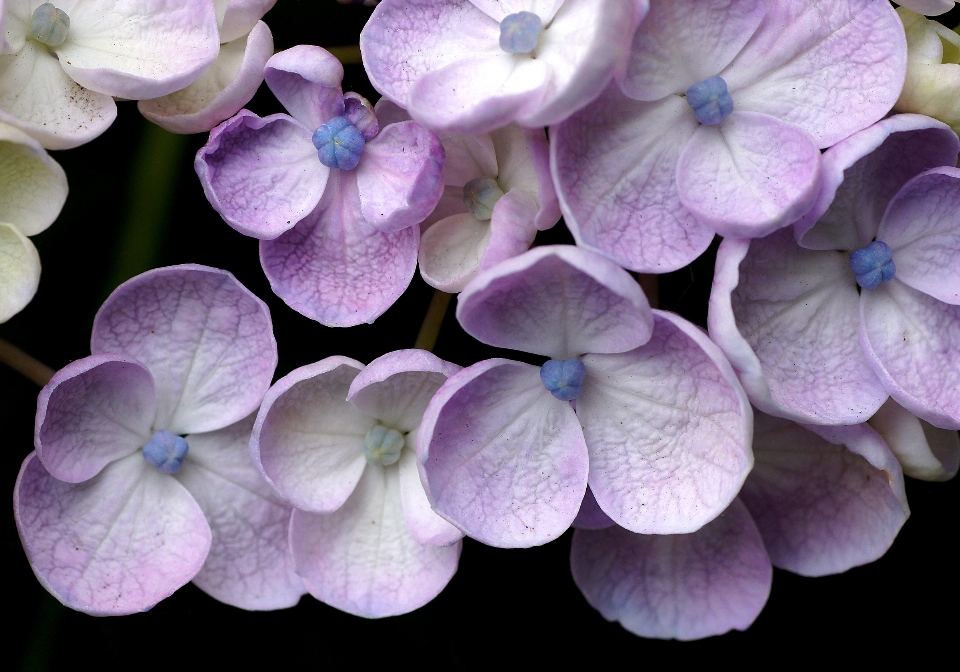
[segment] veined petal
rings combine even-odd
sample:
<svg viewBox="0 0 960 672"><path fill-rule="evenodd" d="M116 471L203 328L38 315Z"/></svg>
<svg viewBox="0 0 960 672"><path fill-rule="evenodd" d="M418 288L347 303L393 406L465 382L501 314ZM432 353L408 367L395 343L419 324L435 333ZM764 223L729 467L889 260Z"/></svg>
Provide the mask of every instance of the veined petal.
<svg viewBox="0 0 960 672"><path fill-rule="evenodd" d="M330 119L341 114L343 110L341 83L343 76L343 66L334 56L322 48L310 45L299 45L273 55L264 68L264 78L269 88L291 116L312 132Z"/></svg>
<svg viewBox="0 0 960 672"><path fill-rule="evenodd" d="M227 272L203 266L187 264L148 271L124 283L109 296L95 316L91 345L92 354L116 353L136 358L151 372L156 386L157 410L155 426L179 434L219 429L247 416L258 407L271 381L277 362L277 350L268 307Z"/></svg>
<svg viewBox="0 0 960 672"><path fill-rule="evenodd" d="M66 199L68 191L66 176L61 166L45 152L37 141L17 128L0 122L0 222L13 222L25 236L32 236L46 229L58 216Z"/></svg>
<svg viewBox="0 0 960 672"><path fill-rule="evenodd" d="M918 418L890 398L869 421L870 425L883 437L902 467L904 475L926 481L944 481L952 479L960 467L960 438L956 431L937 428Z"/></svg>
<svg viewBox="0 0 960 672"><path fill-rule="evenodd" d="M400 496L404 518L409 532L420 545L448 546L458 541L464 536L463 532L433 511L420 477L416 454L416 443L417 429L407 435L398 465Z"/></svg>
<svg viewBox="0 0 960 672"><path fill-rule="evenodd" d="M20 311L31 301L37 290L39 284L41 269L39 256L32 242L15 226L0 221L0 323L4 322Z"/></svg>
<svg viewBox="0 0 960 672"><path fill-rule="evenodd" d="M19 533L30 564L41 583L66 606L93 615L119 615L146 611L186 583L201 569L211 545L211 531L199 506L179 482L149 465L138 453L113 463L91 480L76 484L67 484L48 475L33 452L23 463L14 491L14 511Z"/></svg>

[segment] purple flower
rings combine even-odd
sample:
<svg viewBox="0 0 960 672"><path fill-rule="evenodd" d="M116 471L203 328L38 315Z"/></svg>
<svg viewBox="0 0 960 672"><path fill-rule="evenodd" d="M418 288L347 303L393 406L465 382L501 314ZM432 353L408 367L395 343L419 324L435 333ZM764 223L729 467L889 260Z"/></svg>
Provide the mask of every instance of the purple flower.
<svg viewBox="0 0 960 672"><path fill-rule="evenodd" d="M623 66L633 32L647 10L647 0L384 0L374 11L360 37L364 65L373 86L389 100L408 110L412 117L431 128L473 134L489 132L513 122L530 128L559 122L594 99Z"/></svg>
<svg viewBox="0 0 960 672"><path fill-rule="evenodd" d="M246 110L212 130L208 143L198 152L195 166L209 201L231 227L260 240L261 263L275 293L297 311L328 326L350 326L375 320L403 293L415 271L419 241L418 224L432 212L442 194L444 153L438 138L417 123L408 121L381 126L366 100L354 93L341 94L342 64L322 48L302 45L273 55L265 69L266 83L292 116L277 114L262 119Z"/></svg>
<svg viewBox="0 0 960 672"><path fill-rule="evenodd" d="M705 250L715 235L761 237L798 219L810 208L821 185L820 150L879 120L895 102L905 79L906 46L902 27L890 3L853 0L652 0L649 14L635 33L626 75L593 102L550 131L552 168L564 217L578 244L599 251L631 270L660 273L683 267Z"/></svg>
<svg viewBox="0 0 960 672"><path fill-rule="evenodd" d="M65 605L90 614L107 615L145 611L190 580L217 599L247 609L271 609L295 605L304 588L292 569L286 533L291 511L263 484L246 451L255 412L270 383L278 358L268 308L226 272L192 264L149 271L125 283L109 297L95 317L90 356L69 364L55 375L40 393L35 432L36 451L25 458L14 492L15 518L28 559L40 582Z"/></svg>
<svg viewBox="0 0 960 672"><path fill-rule="evenodd" d="M900 467L882 438L866 424L840 428L808 428L757 413L753 446L756 463L740 494L720 516L691 535L647 535L631 533L604 516L588 493L576 522L571 552L573 578L589 603L607 619L619 621L627 630L644 637L696 639L748 628L762 610L771 589L772 566L812 577L838 573L876 560L887 551L909 514Z"/></svg>
<svg viewBox="0 0 960 672"><path fill-rule="evenodd" d="M421 350L401 350L382 356L367 366L346 357L331 357L291 372L270 389L259 412L249 450L260 471L280 496L296 507L290 523L290 537L296 568L311 594L321 601L353 614L374 618L409 612L429 602L445 587L456 570L461 549L461 532L431 511L418 472L414 447L423 412L434 393L458 367Z"/></svg>
<svg viewBox="0 0 960 672"><path fill-rule="evenodd" d="M960 275L956 261L960 248L960 170L955 169L960 141L945 124L919 115L897 115L884 120L829 149L824 155L824 184L813 209L790 229L751 241L727 238L720 246L709 312L710 335L729 357L753 403L764 412L816 424L854 424L871 418L889 397L918 417L943 429L960 429Z"/></svg>
<svg viewBox="0 0 960 672"><path fill-rule="evenodd" d="M588 484L602 509L620 525L637 532L664 534L695 531L724 510L735 496L753 463L749 445L752 422L751 410L730 366L702 331L674 314L651 310L641 289L629 274L605 258L572 246L538 247L479 274L459 296L457 317L464 329L481 342L552 358L542 367L504 359L483 360L449 378L427 407L418 439L418 459L433 509L475 538L490 545L516 547L539 545L559 536L575 518Z"/></svg>

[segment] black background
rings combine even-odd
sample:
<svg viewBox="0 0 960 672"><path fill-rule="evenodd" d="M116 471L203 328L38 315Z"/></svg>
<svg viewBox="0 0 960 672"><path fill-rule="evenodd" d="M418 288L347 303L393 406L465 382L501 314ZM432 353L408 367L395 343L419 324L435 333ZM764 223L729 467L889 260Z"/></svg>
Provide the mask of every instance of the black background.
<svg viewBox="0 0 960 672"><path fill-rule="evenodd" d="M959 483L925 483L908 479L907 488L912 514L889 552L880 561L836 576L808 580L776 569L770 601L751 629L688 644L641 639L606 621L587 605L570 578L568 562L570 532L547 546L526 550L495 550L466 539L458 572L442 595L410 615L374 621L346 615L305 595L295 609L252 614L221 604L189 584L144 615L96 619L61 607L36 581L22 552L12 515L3 516L4 602L10 620L3 630L5 659L26 669L63 669L84 663L106 667L263 663L280 668L345 663L442 665L565 661L598 663L618 657L638 667L665 653L679 660L783 662L810 656L819 660L830 644L861 660L900 649L911 652L955 650L958 627L957 540L960 497ZM24 311L0 327L0 335L56 369L89 353L89 332L96 309L111 289L118 265L117 239L132 207L128 196L135 156L147 126L132 103L121 103L118 120L102 137L79 149L53 153L69 175L70 195L60 218L50 229L33 238L42 258L43 274L38 295ZM432 292L417 275L405 295L374 324L341 330L322 327L289 309L272 294L258 263L257 242L231 230L207 203L192 167L193 155L206 140L205 134L186 138L155 265L198 263L226 269L270 305L280 352L278 377L299 366L339 353L367 362L384 353L412 346ZM332 46L355 44L370 8L338 5L334 0L283 0L266 16L278 50L302 43ZM38 386L0 365L1 479L10 494L22 459L30 452ZM704 326L715 246L692 266L660 278L660 304ZM472 340L461 331L449 310L434 352L463 366L499 353ZM346 68L344 88L377 99L358 64ZM282 110L264 86L248 107L261 115ZM573 241L561 224L539 236L536 244ZM960 22L960 11L940 18L947 26Z"/></svg>

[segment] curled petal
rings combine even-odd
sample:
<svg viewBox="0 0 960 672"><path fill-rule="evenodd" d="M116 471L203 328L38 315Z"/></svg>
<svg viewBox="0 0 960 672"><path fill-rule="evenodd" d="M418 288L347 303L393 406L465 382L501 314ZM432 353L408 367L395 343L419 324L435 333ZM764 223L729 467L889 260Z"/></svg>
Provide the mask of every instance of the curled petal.
<svg viewBox="0 0 960 672"><path fill-rule="evenodd" d="M218 10L218 19L220 24L219 32L221 44L231 42L251 32L260 20L275 4L277 0L228 0L225 4L222 0L218 0L217 5L227 4L221 16Z"/></svg>
<svg viewBox="0 0 960 672"><path fill-rule="evenodd" d="M955 0L905 0L898 4L918 13L928 16L935 16L946 13L952 9L955 4Z"/></svg>
<svg viewBox="0 0 960 672"><path fill-rule="evenodd" d="M306 127L311 132L330 119L342 114L343 106L341 84L343 76L343 66L334 56L322 48L310 45L299 45L275 54L267 63L264 70L264 77L268 86L290 115Z"/></svg>
<svg viewBox="0 0 960 672"><path fill-rule="evenodd" d="M890 398L868 422L883 437L895 455L906 476L929 481L946 481L954 477L960 467L960 438L956 431L937 428L918 418Z"/></svg>
<svg viewBox="0 0 960 672"><path fill-rule="evenodd" d="M421 275L426 283L439 290L451 293L461 292L480 270L481 260L490 242L491 228L490 223L480 221L472 213L462 213L443 218L436 222L422 234L418 260Z"/></svg>
<svg viewBox="0 0 960 672"><path fill-rule="evenodd" d="M24 308L31 300L36 293L39 284L41 268L39 256L32 242L16 227L0 221L0 323L4 322Z"/></svg>
<svg viewBox="0 0 960 672"><path fill-rule="evenodd" d="M66 176L61 166L46 153L38 142L15 127L0 123L0 174L4 175L0 183L0 222L12 222L24 235L32 236L46 229L58 216L66 199L68 190Z"/></svg>
<svg viewBox="0 0 960 672"><path fill-rule="evenodd" d="M533 198L537 208L534 222L537 230L546 230L555 225L561 216L558 200L550 173L549 158L549 144L543 128L522 128L514 123L489 135L495 148L498 167L496 174L497 180L506 194L515 189L521 189Z"/></svg>

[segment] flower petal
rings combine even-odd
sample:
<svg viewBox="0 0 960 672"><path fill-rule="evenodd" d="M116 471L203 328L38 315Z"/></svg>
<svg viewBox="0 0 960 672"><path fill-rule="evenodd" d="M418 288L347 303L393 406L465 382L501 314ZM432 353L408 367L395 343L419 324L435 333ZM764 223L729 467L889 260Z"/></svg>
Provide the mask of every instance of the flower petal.
<svg viewBox="0 0 960 672"><path fill-rule="evenodd" d="M326 121L342 113L343 107L341 84L343 76L343 66L336 57L320 47L309 45L299 45L276 54L268 61L264 71L264 78L271 91L293 118L305 126L311 133Z"/></svg>
<svg viewBox="0 0 960 672"><path fill-rule="evenodd" d="M528 250L533 243L537 232L536 219L538 212L537 203L530 194L516 187L506 193L495 205L490 222L490 237L481 257L479 270L486 270L505 260L512 258Z"/></svg>
<svg viewBox="0 0 960 672"><path fill-rule="evenodd" d="M570 404L554 398L543 386L535 366L496 358L480 362L449 378L427 407L418 435L417 451L423 483L434 510L473 538L489 545L504 547L527 547L546 543L562 534L575 518L587 484L587 455L580 424Z"/></svg>
<svg viewBox="0 0 960 672"><path fill-rule="evenodd" d="M737 499L725 512L697 532L683 535L639 535L615 526L598 531L578 529L574 534L571 550L571 568L575 582L590 604L608 620L616 620L627 630L641 636L669 639L691 640L724 633L733 629L744 630L752 624L766 603L772 583L772 567L755 524L746 509Z"/></svg>
<svg viewBox="0 0 960 672"><path fill-rule="evenodd" d="M953 478L960 467L960 437L956 431L939 429L916 417L890 398L868 422L885 440L901 465L906 476L929 481L945 481Z"/></svg>
<svg viewBox="0 0 960 672"><path fill-rule="evenodd" d="M277 364L277 351L268 307L226 271L190 264L151 270L126 282L114 291L101 307L94 320L91 348L93 354L112 353L128 355L142 362L153 376L156 387L157 411L155 426L179 434L219 429L249 415L258 407L270 383Z"/></svg>
<svg viewBox="0 0 960 672"><path fill-rule="evenodd" d="M368 469L348 501L337 511L327 514L311 514L296 509L291 520L290 536L297 569L314 597L334 607L355 615L376 618L407 613L431 601L446 585L456 571L461 549L461 543L443 547L419 544L410 534L405 523L401 502L398 467Z"/></svg>
<svg viewBox="0 0 960 672"><path fill-rule="evenodd" d="M399 478L400 498L408 531L419 544L434 546L449 546L464 537L463 532L433 511L420 477L416 454L416 442L417 430L413 430L406 438L399 462Z"/></svg>
<svg viewBox="0 0 960 672"><path fill-rule="evenodd" d="M138 453L113 463L91 480L74 485L58 481L46 472L33 452L23 463L14 492L14 510L19 534L31 566L44 587L66 606L93 615L119 615L145 611L186 583L201 569L211 544L211 531L198 504L176 480L151 467Z"/></svg>
<svg viewBox="0 0 960 672"><path fill-rule="evenodd" d="M601 509L594 496L591 489L588 487L577 515L573 523L573 527L578 529L597 530L607 528L615 525L615 522Z"/></svg>
<svg viewBox="0 0 960 672"><path fill-rule="evenodd" d="M721 351L697 327L672 314L656 311L653 335L646 344L628 353L584 356L587 377L576 405L590 457L589 485L600 507L619 525L636 533L671 534L693 532L720 514L735 497L753 462L750 447L752 416L747 398Z"/></svg>
<svg viewBox="0 0 960 672"><path fill-rule="evenodd" d="M224 13L220 20L219 34L221 43L231 42L251 32L260 19L274 6L277 0L229 0Z"/></svg>
<svg viewBox="0 0 960 672"><path fill-rule="evenodd" d="M15 223L20 232L28 236L36 235L47 228L58 216L66 199L68 191L66 176L61 166L46 153L38 142L15 127L0 123L0 175L4 176L0 182L0 222Z"/></svg>
<svg viewBox="0 0 960 672"><path fill-rule="evenodd" d="M24 308L32 299L38 288L41 270L39 256L32 242L16 227L0 221L0 323L4 322Z"/></svg>
<svg viewBox="0 0 960 672"><path fill-rule="evenodd" d="M481 259L490 242L491 230L489 223L480 221L472 213L463 213L443 218L435 223L423 233L418 257L420 272L425 282L436 289L451 293L461 292L480 270Z"/></svg>
<svg viewBox="0 0 960 672"><path fill-rule="evenodd" d="M647 300L639 286L628 273L605 258L582 249L569 246L541 246L506 261L478 275L459 297L456 315L461 325L470 335L487 344L562 359L568 359L590 352L624 352L644 343L649 337L653 322Z"/></svg>
<svg viewBox="0 0 960 672"><path fill-rule="evenodd" d="M364 365L344 357L329 357L318 362L296 369L279 380L272 386L263 400L250 441L250 454L255 466L279 495L299 509L318 512L329 512L341 507L355 487L365 468L364 437L375 421L346 400L350 384Z"/></svg>
<svg viewBox="0 0 960 672"><path fill-rule="evenodd" d="M908 8L918 13L930 16L936 16L947 12L953 8L955 4L955 0L903 0L905 1L897 4Z"/></svg>
<svg viewBox="0 0 960 672"><path fill-rule="evenodd" d="M489 136L496 150L496 160L499 164L496 174L497 180L506 194L515 189L521 189L535 199L538 208L534 222L537 230L546 230L555 225L561 216L558 200L550 173L549 158L549 144L543 128L522 128L514 123L504 128L493 132Z"/></svg>

